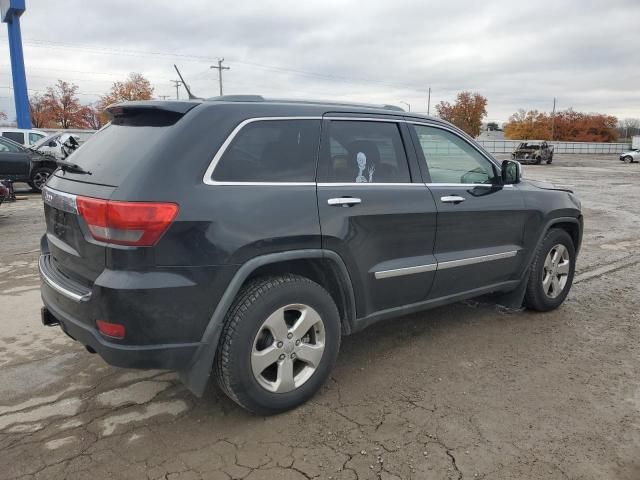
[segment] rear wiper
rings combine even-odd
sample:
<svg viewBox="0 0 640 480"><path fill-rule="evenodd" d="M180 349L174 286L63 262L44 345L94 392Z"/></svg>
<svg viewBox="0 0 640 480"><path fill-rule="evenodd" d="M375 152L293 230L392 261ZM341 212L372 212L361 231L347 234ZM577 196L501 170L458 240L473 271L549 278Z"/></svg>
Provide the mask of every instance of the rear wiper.
<svg viewBox="0 0 640 480"><path fill-rule="evenodd" d="M63 171L72 173L92 175L91 172L84 169L80 166L76 164L61 160L57 160L56 163Z"/></svg>

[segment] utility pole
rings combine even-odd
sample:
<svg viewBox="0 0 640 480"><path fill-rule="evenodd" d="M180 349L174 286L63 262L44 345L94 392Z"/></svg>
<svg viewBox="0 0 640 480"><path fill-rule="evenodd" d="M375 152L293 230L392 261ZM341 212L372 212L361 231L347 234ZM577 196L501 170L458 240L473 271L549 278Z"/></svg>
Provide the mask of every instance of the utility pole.
<svg viewBox="0 0 640 480"><path fill-rule="evenodd" d="M176 100L179 100L179 87L182 86L182 82L179 80L172 80L170 81L174 83L176 90Z"/></svg>
<svg viewBox="0 0 640 480"><path fill-rule="evenodd" d="M211 69L216 69L218 70L219 82L219 95L222 96L223 94L222 70L230 70L230 67L222 66L223 61L224 63L224 58L220 58L222 59L218 59L218 65L216 66L210 66Z"/></svg>
<svg viewBox="0 0 640 480"><path fill-rule="evenodd" d="M428 89L428 93L427 110L427 115L431 114L430 113L430 103L431 91L431 87L429 87Z"/></svg>
<svg viewBox="0 0 640 480"><path fill-rule="evenodd" d="M556 101L556 97L554 97L553 100L552 120L552 125L551 140L554 141L554 137L555 121Z"/></svg>
<svg viewBox="0 0 640 480"><path fill-rule="evenodd" d="M410 103L403 101L398 102L401 103L407 106L408 107L408 111L411 112L411 107Z"/></svg>

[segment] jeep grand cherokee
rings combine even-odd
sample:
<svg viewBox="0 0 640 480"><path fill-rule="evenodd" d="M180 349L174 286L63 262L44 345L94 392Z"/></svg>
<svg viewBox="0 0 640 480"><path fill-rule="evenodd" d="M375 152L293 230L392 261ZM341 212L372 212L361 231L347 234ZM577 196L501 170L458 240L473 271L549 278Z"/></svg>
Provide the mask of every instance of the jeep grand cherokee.
<svg viewBox="0 0 640 480"><path fill-rule="evenodd" d="M378 321L493 292L502 304L545 311L558 307L569 293L582 234L581 204L572 192L523 180L518 162L499 163L471 138L447 122L394 108L236 97L200 101L123 103L109 108L113 120L68 159L69 165L52 174L43 193L47 230L42 239L40 265L44 324L56 326L110 363L120 367L176 369L190 390L201 395L212 372L225 393L244 408L262 415L291 409L310 398L326 379L337 358L341 336L354 333Z"/></svg>

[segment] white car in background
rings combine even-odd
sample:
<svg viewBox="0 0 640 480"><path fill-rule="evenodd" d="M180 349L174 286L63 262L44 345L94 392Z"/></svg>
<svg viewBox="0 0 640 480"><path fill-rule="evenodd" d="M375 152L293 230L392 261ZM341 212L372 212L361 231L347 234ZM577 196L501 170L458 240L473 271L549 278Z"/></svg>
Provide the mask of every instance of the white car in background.
<svg viewBox="0 0 640 480"><path fill-rule="evenodd" d="M620 160L625 162L626 163L640 162L640 149L632 149L632 150L625 152L622 153L619 158Z"/></svg>
<svg viewBox="0 0 640 480"><path fill-rule="evenodd" d="M31 129L24 129L5 127L0 127L0 136L1 136L27 147L35 144L45 137L49 135L45 132Z"/></svg>
<svg viewBox="0 0 640 480"><path fill-rule="evenodd" d="M70 137L74 138L77 144L81 143L79 135L63 132L59 132L41 139L40 141L30 147L33 150L47 156L53 157L57 160L63 160L67 156L63 150L63 145L68 141Z"/></svg>

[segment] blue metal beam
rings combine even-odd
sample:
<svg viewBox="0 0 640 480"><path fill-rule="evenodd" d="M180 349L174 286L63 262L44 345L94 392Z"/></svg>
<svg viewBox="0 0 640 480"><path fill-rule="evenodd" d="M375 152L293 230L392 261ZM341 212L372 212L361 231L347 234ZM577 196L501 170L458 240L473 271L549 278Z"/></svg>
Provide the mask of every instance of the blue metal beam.
<svg viewBox="0 0 640 480"><path fill-rule="evenodd" d="M8 28L9 44L16 114L18 128L23 128L28 129L32 128L30 115L29 102L22 44L20 25L20 15L25 11L25 4L24 0L2 0L2 21L7 23Z"/></svg>

